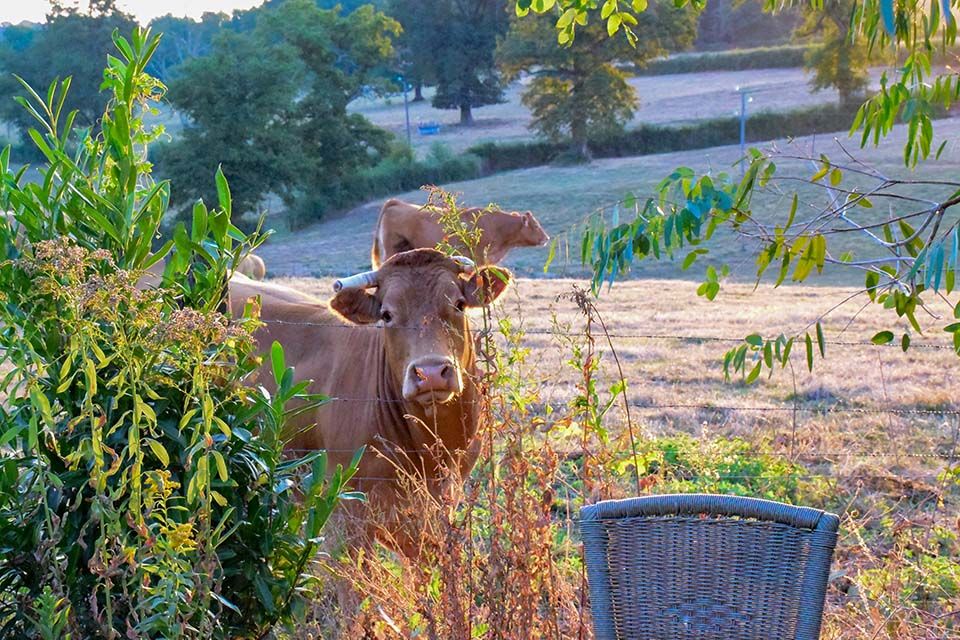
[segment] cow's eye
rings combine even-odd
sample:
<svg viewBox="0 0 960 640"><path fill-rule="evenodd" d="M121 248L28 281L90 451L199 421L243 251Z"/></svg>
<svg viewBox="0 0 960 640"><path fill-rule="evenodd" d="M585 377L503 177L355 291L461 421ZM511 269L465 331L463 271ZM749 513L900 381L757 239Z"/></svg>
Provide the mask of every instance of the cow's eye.
<svg viewBox="0 0 960 640"><path fill-rule="evenodd" d="M391 312L387 310L383 310L381 314L381 319L382 319L384 323L388 323L392 322L393 316Z"/></svg>
<svg viewBox="0 0 960 640"><path fill-rule="evenodd" d="M466 302L464 299L460 299L455 303L455 307L458 312L464 312L466 307Z"/></svg>

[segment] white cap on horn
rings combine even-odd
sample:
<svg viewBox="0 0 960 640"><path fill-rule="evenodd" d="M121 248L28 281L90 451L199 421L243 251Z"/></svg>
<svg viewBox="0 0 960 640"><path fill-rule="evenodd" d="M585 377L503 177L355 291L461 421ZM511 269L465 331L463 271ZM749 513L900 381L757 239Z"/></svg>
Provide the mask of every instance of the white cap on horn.
<svg viewBox="0 0 960 640"><path fill-rule="evenodd" d="M366 289L376 286L377 271L368 271L340 279L336 280L333 285L334 292L337 293L344 289Z"/></svg>
<svg viewBox="0 0 960 640"><path fill-rule="evenodd" d="M459 255L454 255L449 258L457 263L464 272L476 270L476 266L475 262L471 259L465 256Z"/></svg>

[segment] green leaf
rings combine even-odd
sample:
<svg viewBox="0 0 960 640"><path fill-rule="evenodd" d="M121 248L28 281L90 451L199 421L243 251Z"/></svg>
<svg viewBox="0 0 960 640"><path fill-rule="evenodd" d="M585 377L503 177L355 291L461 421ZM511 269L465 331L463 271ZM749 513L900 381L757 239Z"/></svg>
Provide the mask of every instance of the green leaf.
<svg viewBox="0 0 960 640"><path fill-rule="evenodd" d="M865 277L865 289L872 302L876 300L876 289L879 284L879 274L874 271L868 271Z"/></svg>
<svg viewBox="0 0 960 640"><path fill-rule="evenodd" d="M821 357L825 357L825 342L824 335L821 323L817 321L816 326L816 332L817 342L819 350Z"/></svg>
<svg viewBox="0 0 960 640"><path fill-rule="evenodd" d="M745 342L755 347L762 347L764 342L762 337L758 334L754 333L754 334L749 335L745 338Z"/></svg>
<svg viewBox="0 0 960 640"><path fill-rule="evenodd" d="M562 29L567 27L571 25L573 21L576 16L577 12L575 8L569 8L561 15L556 24L557 29Z"/></svg>
<svg viewBox="0 0 960 640"><path fill-rule="evenodd" d="M232 214L232 200L228 184L222 170L222 166L218 166L215 176L219 205L222 210L227 213L228 219Z"/></svg>
<svg viewBox="0 0 960 640"><path fill-rule="evenodd" d="M0 447L3 447L10 443L20 432L23 428L20 426L14 426L9 429L3 433L0 437Z"/></svg>
<svg viewBox="0 0 960 640"><path fill-rule="evenodd" d="M554 237L551 241L549 248L548 255L545 262L543 269L543 273L547 273L555 257L557 245L557 237Z"/></svg>
<svg viewBox="0 0 960 640"><path fill-rule="evenodd" d="M170 461L168 453L161 443L152 439L146 440L146 441L151 450L165 468L168 466Z"/></svg>
<svg viewBox="0 0 960 640"><path fill-rule="evenodd" d="M750 372L746 378L746 384L750 384L754 382L759 376L761 372L762 368L762 360L758 360L756 364Z"/></svg>
<svg viewBox="0 0 960 640"><path fill-rule="evenodd" d="M911 341L909 334L905 333L901 339L901 348L903 352L906 352L909 348Z"/></svg>
<svg viewBox="0 0 960 640"><path fill-rule="evenodd" d="M275 382L279 385L283 377L286 368L284 352L282 345L278 341L274 341L271 347L271 364Z"/></svg>
<svg viewBox="0 0 960 640"><path fill-rule="evenodd" d="M609 36L613 36L619 29L622 21L621 14L613 14L607 21L607 31Z"/></svg>
<svg viewBox="0 0 960 640"><path fill-rule="evenodd" d="M894 339L894 335L892 331L885 330L875 334L871 339L874 344L879 345L886 344L890 342Z"/></svg>
<svg viewBox="0 0 960 640"><path fill-rule="evenodd" d="M219 451L215 450L211 451L211 453L214 458L219 478L222 482L226 482L229 477L224 457Z"/></svg>
<svg viewBox="0 0 960 640"><path fill-rule="evenodd" d="M790 210L789 215L784 227L784 231L788 230L794 221L798 206L798 194L795 193L793 197Z"/></svg>
<svg viewBox="0 0 960 640"><path fill-rule="evenodd" d="M805 336L806 358L808 370L812 372L813 366L813 345L812 340L808 332Z"/></svg>

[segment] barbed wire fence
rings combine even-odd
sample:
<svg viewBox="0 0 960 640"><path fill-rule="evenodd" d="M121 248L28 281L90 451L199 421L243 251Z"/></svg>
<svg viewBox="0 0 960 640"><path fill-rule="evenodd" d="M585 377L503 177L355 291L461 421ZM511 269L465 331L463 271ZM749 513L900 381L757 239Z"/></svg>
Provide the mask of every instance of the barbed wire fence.
<svg viewBox="0 0 960 640"><path fill-rule="evenodd" d="M741 453L743 457L760 456L780 457L808 463L813 467L833 462L870 461L879 464L889 460L910 461L924 466L926 471L921 479L931 484L947 469L960 464L958 436L960 432L960 396L943 405L930 407L865 404L854 406L842 399L831 402L805 402L795 395L781 403L715 402L694 398L687 401L666 402L641 398L643 381L630 380L626 391L629 407L640 415L642 420L672 415L673 423L724 425L746 415L758 417L788 429L789 436L780 449L765 448ZM866 417L907 421L901 428L929 432L932 420L939 435L935 444L924 450L903 450L891 436L887 450L876 445L872 448L822 447L804 448L798 441L805 425L816 419L842 418L852 420ZM639 342L693 346L702 345L735 345L744 343L744 337L674 333L661 333L632 330L611 329L607 335L617 351ZM350 325L333 322L311 322L264 318L264 324L289 325L327 330L362 331L384 331L381 325ZM855 340L826 340L826 347L861 350L868 349L878 353L900 350L898 346ZM531 404L527 409L542 416L568 407L573 398L569 393ZM553 328L528 327L521 330L524 336L582 338L582 332ZM332 395L330 402L402 404L404 399L345 395ZM811 468L808 472L777 477L781 480L820 479L839 478L836 470ZM911 349L930 354L953 353L951 345L928 342L911 344ZM845 480L867 480L877 477L875 473L856 469L843 474ZM763 475L723 474L729 480L774 479ZM391 326L392 331L423 331L420 326ZM861 395L877 397L884 395L878 388ZM611 417L617 416L621 405L612 404ZM918 477L916 468L908 471L912 478ZM540 347L543 352L561 347ZM390 478L359 478L382 481ZM415 453L394 449L394 453ZM684 356L677 352L678 361ZM724 384L715 379L711 383Z"/></svg>

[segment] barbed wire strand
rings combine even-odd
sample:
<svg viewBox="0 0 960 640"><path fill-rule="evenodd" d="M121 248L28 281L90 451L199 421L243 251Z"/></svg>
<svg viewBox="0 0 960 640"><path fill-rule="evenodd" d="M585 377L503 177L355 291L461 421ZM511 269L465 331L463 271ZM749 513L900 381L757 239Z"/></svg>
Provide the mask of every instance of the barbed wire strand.
<svg viewBox="0 0 960 640"><path fill-rule="evenodd" d="M644 333L625 333L613 331L609 333L610 338L648 340L674 340L690 342L743 343L746 337L734 337ZM358 328L376 330L382 330L387 328L379 324L370 324L360 325L329 322L290 321L272 318L259 320L269 325L305 326L323 328L353 329ZM899 344L890 343L878 344L869 341L827 340L825 346L852 346L894 348L901 348ZM582 334L578 332L569 332L552 329L527 328L522 332L528 335L542 335L564 337L576 337ZM952 346L926 343L911 343L910 349L931 350L954 350ZM390 326L390 330L423 331L423 326Z"/></svg>

